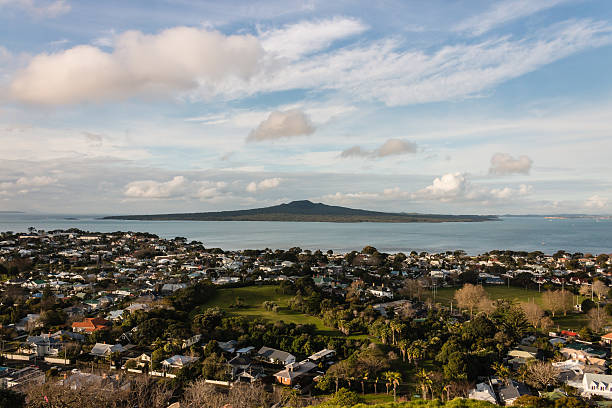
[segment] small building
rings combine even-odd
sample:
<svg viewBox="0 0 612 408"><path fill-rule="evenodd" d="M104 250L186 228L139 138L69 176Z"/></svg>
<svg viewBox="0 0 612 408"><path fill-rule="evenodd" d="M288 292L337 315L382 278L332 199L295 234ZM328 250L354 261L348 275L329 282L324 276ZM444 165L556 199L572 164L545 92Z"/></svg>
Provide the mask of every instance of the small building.
<svg viewBox="0 0 612 408"><path fill-rule="evenodd" d="M198 360L198 358L189 356L179 355L175 355L162 361L162 366L167 369L180 369L189 365L193 363Z"/></svg>
<svg viewBox="0 0 612 408"><path fill-rule="evenodd" d="M81 332L92 333L96 331L101 330L108 329L110 326L110 322L104 318L98 317L93 318L87 318L80 322L73 322L72 327L74 332Z"/></svg>
<svg viewBox="0 0 612 408"><path fill-rule="evenodd" d="M323 363L325 363L331 361L335 358L336 354L335 350L325 349L323 349L306 358L310 361L316 364Z"/></svg>
<svg viewBox="0 0 612 408"><path fill-rule="evenodd" d="M511 381L510 383L501 387L499 391L499 396L500 400L504 405L508 406L513 405L517 398L523 395L530 395L530 392L528 388L525 384L514 381Z"/></svg>
<svg viewBox="0 0 612 408"><path fill-rule="evenodd" d="M298 363L293 363L289 364L282 370L274 374L275 379L278 383L289 386L292 386L296 384L306 375L316 368L318 368L316 364L307 360L305 360Z"/></svg>
<svg viewBox="0 0 612 408"><path fill-rule="evenodd" d="M92 349L90 353L91 355L99 357L105 357L110 355L116 352L120 353L126 350L122 345L118 343L114 345L102 343L96 343Z"/></svg>
<svg viewBox="0 0 612 408"><path fill-rule="evenodd" d="M267 347L263 346L257 353L259 357L271 363L287 365L295 362L297 357L287 352Z"/></svg>
<svg viewBox="0 0 612 408"><path fill-rule="evenodd" d="M475 389L473 389L469 392L468 397L470 399L485 401L495 404L498 404L493 390L489 384L485 383L478 383Z"/></svg>

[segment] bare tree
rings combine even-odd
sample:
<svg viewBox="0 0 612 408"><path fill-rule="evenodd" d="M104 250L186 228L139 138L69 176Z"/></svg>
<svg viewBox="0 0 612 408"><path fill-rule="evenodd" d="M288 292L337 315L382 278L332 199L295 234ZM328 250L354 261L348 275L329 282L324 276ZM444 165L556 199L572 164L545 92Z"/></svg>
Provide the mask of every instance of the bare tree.
<svg viewBox="0 0 612 408"><path fill-rule="evenodd" d="M483 297L479 302L477 307L479 311L487 315L489 315L493 313L497 309L496 304L496 302L487 297Z"/></svg>
<svg viewBox="0 0 612 408"><path fill-rule="evenodd" d="M470 319L473 315L473 311L483 300L483 299L488 297L486 292L483 287L479 285L465 284L462 288L456 291L454 297L459 307L469 309L470 313Z"/></svg>
<svg viewBox="0 0 612 408"><path fill-rule="evenodd" d="M597 296L599 303L607 294L609 289L607 285L603 282L600 280L595 280L592 285L592 290L595 296Z"/></svg>
<svg viewBox="0 0 612 408"><path fill-rule="evenodd" d="M545 316L544 312L540 306L534 303L528 302L521 303L521 307L528 321L533 327L537 329L542 323L542 321Z"/></svg>
<svg viewBox="0 0 612 408"><path fill-rule="evenodd" d="M525 378L528 384L538 389L546 389L558 382L560 371L549 362L535 361L527 366L525 370Z"/></svg>
<svg viewBox="0 0 612 408"><path fill-rule="evenodd" d="M588 313L589 322L589 326L594 332L599 333L605 325L607 321L606 313L603 309L599 308L592 308Z"/></svg>
<svg viewBox="0 0 612 408"><path fill-rule="evenodd" d="M568 291L562 290L556 291L546 291L542 296L542 302L545 309L551 311L553 318L556 313L563 311L564 315L566 315L568 310L572 307L572 295Z"/></svg>

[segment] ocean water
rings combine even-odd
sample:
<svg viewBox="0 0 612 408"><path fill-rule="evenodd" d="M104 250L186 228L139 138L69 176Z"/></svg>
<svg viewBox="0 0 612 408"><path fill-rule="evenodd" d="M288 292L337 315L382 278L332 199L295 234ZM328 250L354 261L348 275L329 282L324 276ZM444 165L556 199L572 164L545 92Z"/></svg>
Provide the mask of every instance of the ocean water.
<svg viewBox="0 0 612 408"><path fill-rule="evenodd" d="M337 223L214 221L201 222L187 221L138 221L102 220L92 216L21 214L0 214L0 231L26 232L29 227L45 230L76 228L93 232L136 231L152 233L164 238L185 237L189 240L201 241L205 247L219 247L227 250L299 247L303 249L331 249L335 252L347 252L371 245L384 252L401 252L418 251L438 252L461 249L472 255L498 249L533 251L538 250L551 254L561 249L569 252L600 253L612 253L612 219L547 219L543 217L502 217L500 221L473 223Z"/></svg>

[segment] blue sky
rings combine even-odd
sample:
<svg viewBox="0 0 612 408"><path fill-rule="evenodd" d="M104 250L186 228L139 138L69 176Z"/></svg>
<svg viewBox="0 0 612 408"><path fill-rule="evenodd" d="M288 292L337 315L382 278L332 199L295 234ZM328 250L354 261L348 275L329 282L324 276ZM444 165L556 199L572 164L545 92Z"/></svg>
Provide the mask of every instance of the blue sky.
<svg viewBox="0 0 612 408"><path fill-rule="evenodd" d="M188 1L0 0L0 209L66 213L182 212L263 206L299 199L391 211L462 213L612 213L612 129L612 4L605 0L409 1Z"/></svg>

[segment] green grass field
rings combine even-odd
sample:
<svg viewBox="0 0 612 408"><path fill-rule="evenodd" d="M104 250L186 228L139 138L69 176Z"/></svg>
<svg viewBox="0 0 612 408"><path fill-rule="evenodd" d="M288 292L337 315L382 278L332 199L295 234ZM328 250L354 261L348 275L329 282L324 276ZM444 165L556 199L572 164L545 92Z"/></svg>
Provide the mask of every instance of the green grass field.
<svg viewBox="0 0 612 408"><path fill-rule="evenodd" d="M531 302L533 301L541 306L542 304L542 294L536 290L502 286L485 286L484 288L491 299L502 299L511 300L517 303L524 302ZM588 319L586 315L569 312L567 316L558 315L553 319L555 326L551 329L558 330L568 329L573 330L578 330L585 326L588 326ZM448 306L453 298L455 291L459 288L443 288L437 290L436 299L436 303ZM432 292L426 292L425 297L433 297ZM580 295L577 302L581 302L586 298Z"/></svg>
<svg viewBox="0 0 612 408"><path fill-rule="evenodd" d="M514 287L500 286L485 286L484 288L491 299L505 299L512 300L516 302L527 302L534 301L539 304L541 304L541 293L535 290L523 289ZM441 303L442 305L449 306L452 299L453 299L455 292L458 288L443 288L437 290L436 299L436 303ZM427 292L426 297L433 297L432 292Z"/></svg>
<svg viewBox="0 0 612 408"><path fill-rule="evenodd" d="M247 287L219 289L215 297L205 304L208 307L217 307L231 314L253 317L260 317L272 321L284 321L285 323L306 324L313 324L316 328L319 334L331 336L343 336L338 330L331 328L325 326L320 318L293 311L287 308L288 303L292 296L280 293L278 285L266 285L262 286L251 286ZM271 301L280 306L279 312L268 311L263 306L263 301ZM230 308L229 306L235 302L237 298L240 298L245 307L239 308Z"/></svg>

